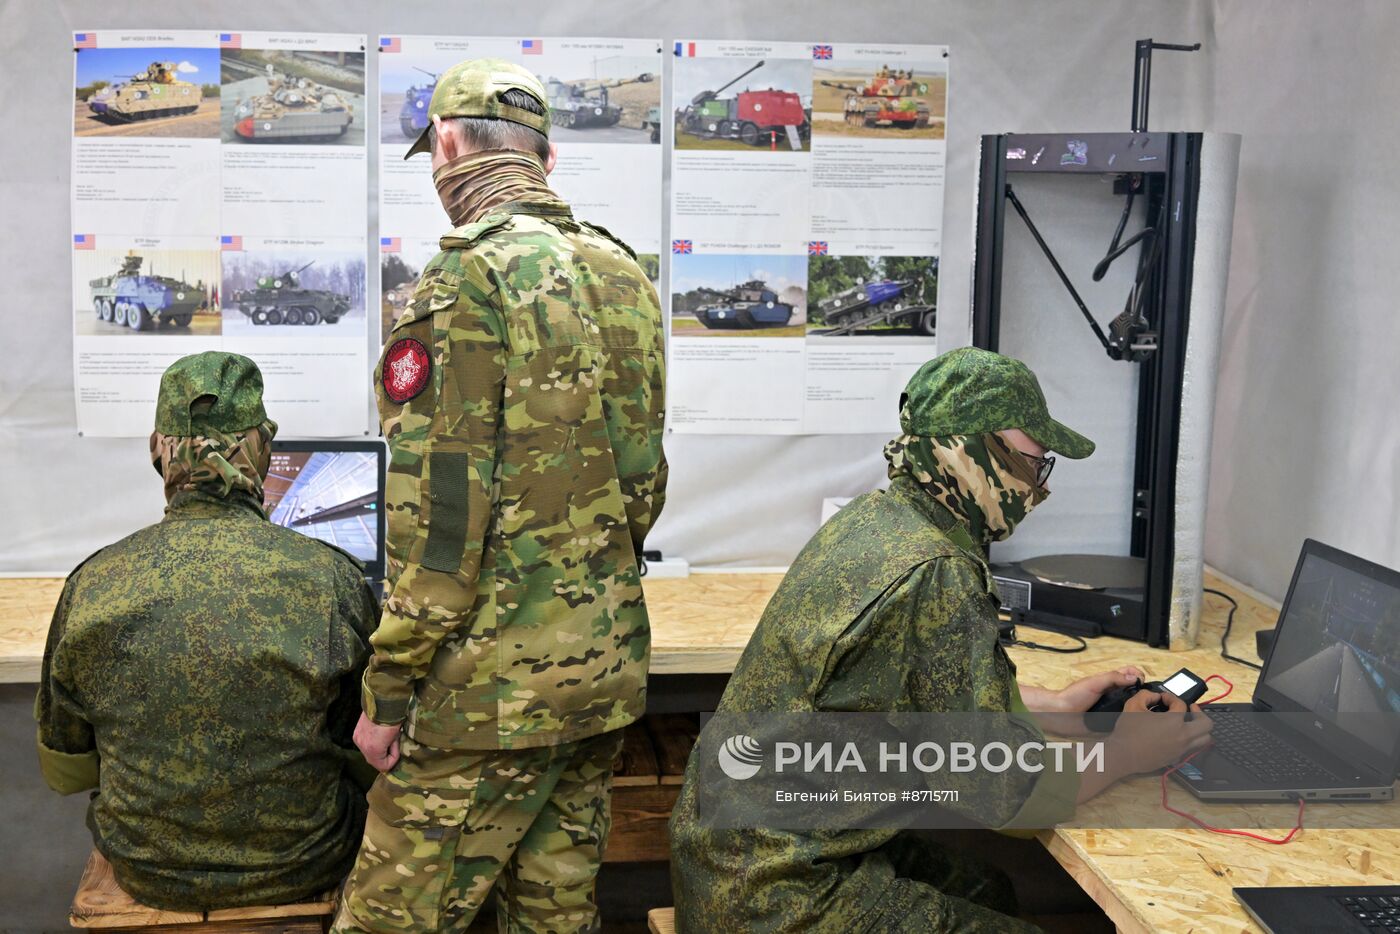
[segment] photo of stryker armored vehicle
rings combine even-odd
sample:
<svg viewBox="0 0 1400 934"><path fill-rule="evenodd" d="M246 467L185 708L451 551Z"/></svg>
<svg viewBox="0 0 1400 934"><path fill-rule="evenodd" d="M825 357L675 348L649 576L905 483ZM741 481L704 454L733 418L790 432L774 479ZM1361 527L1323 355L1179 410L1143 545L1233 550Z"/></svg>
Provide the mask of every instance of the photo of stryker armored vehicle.
<svg viewBox="0 0 1400 934"><path fill-rule="evenodd" d="M399 113L399 120L401 131L406 138L415 139L426 129L430 122L428 114L430 103L440 75L414 66L416 70L428 76L432 80L421 85L411 86L405 91L404 100Z"/></svg>
<svg viewBox="0 0 1400 934"><path fill-rule="evenodd" d="M259 277L255 288L238 291L232 298L236 307L256 325L314 325L321 322L334 325L349 309L351 302L349 296L326 290L303 289L299 284L300 273L314 264L314 260L298 268L275 276Z"/></svg>
<svg viewBox="0 0 1400 934"><path fill-rule="evenodd" d="M343 136L353 121L353 111L347 99L335 90L305 78L279 73L270 63L266 66L268 91L236 105L234 131L238 138L252 142L311 141Z"/></svg>
<svg viewBox="0 0 1400 934"><path fill-rule="evenodd" d="M195 312L208 306L204 285L164 276L140 273L144 258L133 253L123 258L121 267L115 274L90 280L93 308L99 320L143 332L163 325L188 328Z"/></svg>
<svg viewBox="0 0 1400 934"><path fill-rule="evenodd" d="M796 92L773 88L741 91L728 98L719 98L721 93L767 63L761 60L715 90L700 91L678 115L676 131L702 139L738 140L747 145L756 147L771 141L773 132L784 136L788 127L794 127L801 141L810 136L810 115Z"/></svg>
<svg viewBox="0 0 1400 934"><path fill-rule="evenodd" d="M190 114L198 109L203 97L202 86L178 79L176 62L152 62L144 71L130 76L128 81L100 89L87 101L89 110L100 117L115 121L127 122Z"/></svg>
<svg viewBox="0 0 1400 934"><path fill-rule="evenodd" d="M844 116L847 124L869 128L886 127L909 129L927 127L931 113L928 103L918 96L928 93L928 85L914 79L912 71L897 70L892 72L886 67L877 72L869 82L860 86L839 82L821 80L820 85L850 92L844 101Z"/></svg>
<svg viewBox="0 0 1400 934"><path fill-rule="evenodd" d="M577 129L615 126L621 120L623 108L609 101L609 90L633 84L653 82L654 77L650 72L643 72L635 77L603 80L581 80L565 82L553 77L547 81L547 93L551 122L558 126Z"/></svg>
<svg viewBox="0 0 1400 934"><path fill-rule="evenodd" d="M694 311L694 315L706 328L714 330L745 330L784 327L790 323L794 312L793 306L779 300L779 296L761 280L750 280L727 290L701 289L702 293L713 296L715 301L704 304Z"/></svg>
<svg viewBox="0 0 1400 934"><path fill-rule="evenodd" d="M915 285L912 281L883 279L862 283L817 301L817 314L830 330L819 332L828 335L844 334L859 328L877 324L899 327L911 327L923 334L931 336L936 334L936 310L914 300Z"/></svg>

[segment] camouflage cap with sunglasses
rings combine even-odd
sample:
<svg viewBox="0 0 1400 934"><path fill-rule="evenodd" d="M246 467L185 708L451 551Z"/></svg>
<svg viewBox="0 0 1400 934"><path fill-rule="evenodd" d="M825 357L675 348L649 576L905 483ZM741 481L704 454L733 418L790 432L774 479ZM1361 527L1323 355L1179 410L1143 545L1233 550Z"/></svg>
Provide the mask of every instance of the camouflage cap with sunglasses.
<svg viewBox="0 0 1400 934"><path fill-rule="evenodd" d="M1022 361L978 348L964 347L945 353L924 364L909 381L901 398L901 428L906 435L938 437L991 433L1013 428L1022 430L1043 447L1072 459L1086 458L1094 451L1095 443L1052 418L1037 378Z"/></svg>
<svg viewBox="0 0 1400 934"><path fill-rule="evenodd" d="M438 78L428 111L429 121L434 115L444 119L463 117L499 119L510 121L533 129L547 137L550 123L545 89L536 75L519 65L501 59L485 58L465 60L451 67ZM529 95L539 103L542 113L538 114L505 102L503 96L509 90L517 90ZM431 122L405 155L404 159L430 151L429 135L432 129Z"/></svg>

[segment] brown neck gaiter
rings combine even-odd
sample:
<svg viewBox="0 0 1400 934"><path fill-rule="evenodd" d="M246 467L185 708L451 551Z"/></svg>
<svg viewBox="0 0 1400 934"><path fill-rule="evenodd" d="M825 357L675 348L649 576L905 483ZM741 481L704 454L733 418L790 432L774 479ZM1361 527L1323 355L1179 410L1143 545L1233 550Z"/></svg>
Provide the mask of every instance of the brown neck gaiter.
<svg viewBox="0 0 1400 934"><path fill-rule="evenodd" d="M556 202L560 199L548 186L543 166L536 156L517 151L489 150L461 156L439 167L432 175L442 204L455 227L477 222L503 204L520 201L541 201Z"/></svg>

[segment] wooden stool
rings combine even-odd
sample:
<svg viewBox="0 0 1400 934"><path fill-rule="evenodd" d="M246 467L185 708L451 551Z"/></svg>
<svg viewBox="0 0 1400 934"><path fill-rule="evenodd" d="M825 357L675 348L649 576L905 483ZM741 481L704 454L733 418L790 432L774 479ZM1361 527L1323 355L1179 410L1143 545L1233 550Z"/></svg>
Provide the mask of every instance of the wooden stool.
<svg viewBox="0 0 1400 934"><path fill-rule="evenodd" d="M648 913L648 929L651 934L675 934L675 913L674 908L651 909Z"/></svg>
<svg viewBox="0 0 1400 934"><path fill-rule="evenodd" d="M197 932L222 932L226 934L322 934L328 927L336 906L334 889L307 901L288 904L202 911L166 911L141 905L118 886L111 864L95 849L90 855L70 910L70 923L73 927L130 932L155 932L159 934L193 934Z"/></svg>

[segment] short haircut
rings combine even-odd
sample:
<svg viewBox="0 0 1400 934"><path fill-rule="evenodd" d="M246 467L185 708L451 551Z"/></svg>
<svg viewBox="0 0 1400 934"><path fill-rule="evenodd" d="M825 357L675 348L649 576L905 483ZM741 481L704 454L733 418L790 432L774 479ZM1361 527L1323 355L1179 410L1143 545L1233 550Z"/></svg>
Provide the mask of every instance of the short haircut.
<svg viewBox="0 0 1400 934"><path fill-rule="evenodd" d="M472 151L495 150L509 150L535 154L542 162L548 162L549 142L545 135L534 129L506 119L471 117L444 118L443 123L456 125L460 129L465 145ZM505 103L541 116L547 116L547 112L537 99L524 91L513 88L502 93L501 100ZM437 145L435 126L430 123L428 128L430 151L435 151Z"/></svg>

